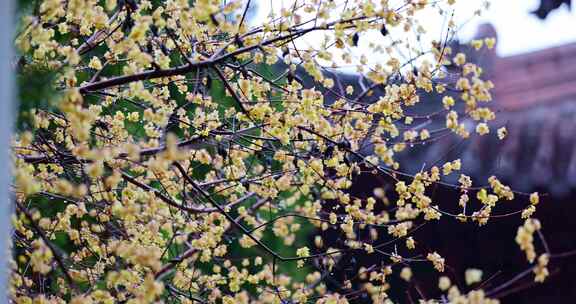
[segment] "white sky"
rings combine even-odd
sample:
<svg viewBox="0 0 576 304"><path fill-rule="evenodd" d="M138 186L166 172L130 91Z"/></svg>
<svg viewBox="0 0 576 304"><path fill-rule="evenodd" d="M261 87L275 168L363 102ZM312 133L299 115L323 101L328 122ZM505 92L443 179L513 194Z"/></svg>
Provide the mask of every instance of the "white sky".
<svg viewBox="0 0 576 304"><path fill-rule="evenodd" d="M571 42L576 42L576 8L570 11L564 6L560 9L553 11L546 20L542 21L529 13L539 5L540 0L492 0L490 9L481 16L472 17L475 10L480 7L483 0L459 0L455 6L455 20L458 25L464 24L458 36L463 40L467 40L474 36L477 25L484 22L490 22L496 27L498 35L498 42L497 51L500 56L506 56L534 51ZM438 39L441 35L442 20L435 13L423 11L420 19L421 23L428 29L431 39ZM294 0L258 0L259 8L256 20L260 20L269 13L271 4L274 6L274 11L278 11L283 5L287 8Z"/></svg>
<svg viewBox="0 0 576 304"><path fill-rule="evenodd" d="M473 36L477 23L489 21L496 27L498 34L498 46L497 51L502 56L518 54L559 45L571 42L576 42L576 7L569 11L565 6L552 12L545 21L541 21L529 12L538 7L540 0L493 0L489 11L484 16L478 17L462 30L461 37L465 38ZM463 3L468 2L474 2L469 0L461 1L459 6L464 10L466 9Z"/></svg>

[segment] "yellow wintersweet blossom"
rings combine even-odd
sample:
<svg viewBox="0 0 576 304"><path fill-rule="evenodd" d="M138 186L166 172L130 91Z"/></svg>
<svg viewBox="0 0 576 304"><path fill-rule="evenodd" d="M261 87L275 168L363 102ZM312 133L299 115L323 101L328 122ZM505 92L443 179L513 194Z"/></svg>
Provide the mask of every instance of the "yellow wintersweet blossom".
<svg viewBox="0 0 576 304"><path fill-rule="evenodd" d="M467 285L471 285L475 283L481 282L483 273L482 270L478 269L472 269L467 269L465 272L465 280Z"/></svg>
<svg viewBox="0 0 576 304"><path fill-rule="evenodd" d="M438 284L438 288L443 291L445 291L449 289L451 285L452 284L450 279L446 276L441 276L439 279Z"/></svg>
<svg viewBox="0 0 576 304"><path fill-rule="evenodd" d="M534 192L530 194L529 200L532 205L536 205L540 202L540 198L538 193L536 192Z"/></svg>
<svg viewBox="0 0 576 304"><path fill-rule="evenodd" d="M507 129L504 127L502 127L497 130L498 138L501 140L505 139L508 133Z"/></svg>
<svg viewBox="0 0 576 304"><path fill-rule="evenodd" d="M533 271L535 275L535 282L539 282L540 283L544 282L547 277L549 276L549 272L547 268L548 263L550 258L548 254L543 254L538 257L538 258L536 266L533 270Z"/></svg>
<svg viewBox="0 0 576 304"><path fill-rule="evenodd" d="M428 260L433 263L435 269L439 272L444 272L445 264L445 259L440 256L437 252L433 252L435 253L428 253L427 258L426 256L427 260Z"/></svg>
<svg viewBox="0 0 576 304"><path fill-rule="evenodd" d="M518 229L516 237L516 242L520 247L520 249L524 251L526 255L527 260L532 263L536 257L536 253L535 248L533 243L534 239L534 234L536 231L541 229L541 223L536 219L527 218L522 227L521 225Z"/></svg>

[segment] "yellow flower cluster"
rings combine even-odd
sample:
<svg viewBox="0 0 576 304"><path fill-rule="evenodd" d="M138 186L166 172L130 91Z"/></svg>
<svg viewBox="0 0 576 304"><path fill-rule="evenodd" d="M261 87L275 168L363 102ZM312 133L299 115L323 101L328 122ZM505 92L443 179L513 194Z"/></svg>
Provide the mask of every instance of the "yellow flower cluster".
<svg viewBox="0 0 576 304"><path fill-rule="evenodd" d="M533 271L535 275L535 282L539 282L542 283L548 277L549 273L549 272L546 266L548 265L549 261L549 255L547 254L543 254L538 257L537 263Z"/></svg>
<svg viewBox="0 0 576 304"><path fill-rule="evenodd" d="M536 257L536 253L534 243L534 234L536 231L541 229L541 224L537 219L526 219L523 225L519 227L516 236L516 242L520 247L520 249L524 251L526 255L527 260L532 263Z"/></svg>
<svg viewBox="0 0 576 304"><path fill-rule="evenodd" d="M411 40L365 41L364 37L376 31L387 37L390 31L419 39L427 30L417 23L416 12L431 6L445 17L453 1L407 1L399 6L391 1L356 1L340 7L336 1L304 1L255 22L249 21L250 1L40 0L38 8L21 19L22 30L15 41L24 63L22 70L46 69L56 77L49 85L61 93L27 114L31 126L13 137L14 188L17 211L12 220L15 230L13 245L15 255L10 294L15 303L196 303L282 303L287 302L348 303L348 296L331 291L323 280L350 252L383 257L392 264L363 267L355 278L342 283L345 289L361 288L375 303L392 303L386 291L397 287L388 279L399 264L404 265L398 275L408 282L416 276L409 266L425 241L412 235L423 223L447 216L486 223L499 199L513 200L514 192L492 176L487 187L473 188L471 178L461 173L456 186L449 183L447 177L465 169L459 159L430 166L413 175L404 173L397 155L412 153L417 146L435 142L444 134L468 138L475 124L477 134L487 135L495 115L485 104L491 100L492 84L466 53L453 54L446 41L433 43L429 51L419 50L409 65L395 49L416 50ZM438 185L460 189L461 215L445 212L446 203L433 201L432 188ZM479 290L463 294L444 277L440 285L453 303L496 303ZM537 221L529 218L518 233L517 241L533 262L535 255L532 240ZM446 111L417 115L424 91L436 95ZM376 177L383 184L361 195L351 194L359 175ZM360 77L349 82L348 76L326 68L344 65L356 67ZM443 81L445 65L462 71L453 87ZM435 252L425 255L437 271L444 272L445 259ZM533 193L522 217L530 218L540 197ZM546 276L547 259L541 256L535 270L538 280ZM446 128L426 129L425 124L438 116ZM481 280L480 270L466 273L468 285ZM495 46L492 39L471 42L475 49ZM301 47L302 38L317 35L319 44ZM325 237L328 232L341 237L336 243ZM378 54L382 61L374 63L368 54ZM506 130L498 129L497 136L504 139ZM368 52L356 48L367 44ZM450 20L450 32L457 28Z"/></svg>
<svg viewBox="0 0 576 304"><path fill-rule="evenodd" d="M435 253L428 253L427 258L426 256L427 260L428 260L433 263L435 269L439 272L444 272L445 264L445 259L440 256L437 252L433 252Z"/></svg>

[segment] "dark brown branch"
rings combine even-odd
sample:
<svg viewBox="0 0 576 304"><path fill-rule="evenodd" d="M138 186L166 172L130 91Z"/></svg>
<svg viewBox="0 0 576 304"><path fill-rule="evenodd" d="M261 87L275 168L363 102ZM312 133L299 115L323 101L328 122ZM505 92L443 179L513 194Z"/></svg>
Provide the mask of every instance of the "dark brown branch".
<svg viewBox="0 0 576 304"><path fill-rule="evenodd" d="M63 257L59 253L41 228L37 224L33 219L32 215L23 207L18 203L15 204L19 211L23 213L28 220L32 228L40 237L52 253L57 264L63 273L66 280L75 293L77 293L80 291L76 285L69 272L65 265Z"/></svg>
<svg viewBox="0 0 576 304"><path fill-rule="evenodd" d="M187 173L185 169L178 162L174 162L174 164L181 174L186 181L199 193L213 205L228 221L240 230L245 234L263 249L268 253L274 257L282 261L286 261L287 259L283 257L273 250L260 240L253 235L248 229L241 224L235 219L207 193L200 187L196 183Z"/></svg>
<svg viewBox="0 0 576 304"><path fill-rule="evenodd" d="M179 263L192 256L199 251L195 248L190 248L181 255L165 264L159 271L155 273L155 278L156 280L160 280Z"/></svg>
<svg viewBox="0 0 576 304"><path fill-rule="evenodd" d="M24 159L25 162L30 163L47 163L56 162L50 156L44 155L40 155L36 156L18 156L19 158ZM203 141L208 139L208 136L197 136L192 138L182 141L176 144L177 148L181 148L203 143ZM219 135L238 136L244 133L252 130L257 127L250 127L233 132L223 131L214 130L210 131L210 135ZM142 149L139 153L141 157L146 156L151 156L159 153L165 151L167 147L164 145L152 148ZM62 156L66 157L62 160L70 161L74 163L90 163L92 160L80 159L77 158L72 155L67 154ZM127 153L120 153L117 158L125 158L129 156Z"/></svg>
<svg viewBox="0 0 576 304"><path fill-rule="evenodd" d="M219 210L216 208L205 208L191 207L185 206L176 202L172 199L158 190L150 186L140 182L133 177L123 171L121 174L123 179L132 184L144 190L155 193L156 196L169 205L176 208L186 212L195 214L198 213L206 213L215 212ZM255 196L255 193L251 192L229 204L224 207L231 207L239 204Z"/></svg>

